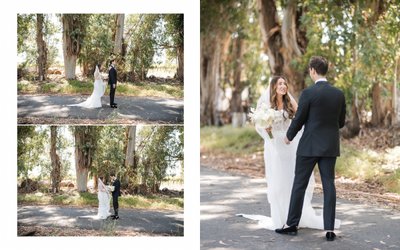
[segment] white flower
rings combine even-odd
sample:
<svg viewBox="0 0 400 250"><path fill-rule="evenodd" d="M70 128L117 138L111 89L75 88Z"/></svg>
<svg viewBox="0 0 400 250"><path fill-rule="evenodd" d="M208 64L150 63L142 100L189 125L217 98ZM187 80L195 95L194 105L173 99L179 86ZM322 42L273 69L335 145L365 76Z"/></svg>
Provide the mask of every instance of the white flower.
<svg viewBox="0 0 400 250"><path fill-rule="evenodd" d="M273 109L271 108L267 108L267 104L263 103L256 108L257 109L251 108L249 115L249 116L251 120L256 126L264 128L272 127L273 123L278 123L283 121L283 117L281 112ZM271 139L273 138L272 133L270 132L268 133Z"/></svg>

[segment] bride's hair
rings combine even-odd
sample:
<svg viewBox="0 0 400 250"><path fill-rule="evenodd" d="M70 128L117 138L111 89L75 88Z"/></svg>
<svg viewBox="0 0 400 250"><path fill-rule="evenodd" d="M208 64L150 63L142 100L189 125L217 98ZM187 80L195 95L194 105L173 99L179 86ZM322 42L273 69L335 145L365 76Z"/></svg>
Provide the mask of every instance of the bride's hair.
<svg viewBox="0 0 400 250"><path fill-rule="evenodd" d="M94 71L92 72L96 72L96 68L97 66L100 72L101 69L101 65L102 64L98 63L96 65L95 63Z"/></svg>
<svg viewBox="0 0 400 250"><path fill-rule="evenodd" d="M288 82L286 78L282 76L274 76L271 81L270 84L270 102L271 108L276 109L278 108L277 95L276 89L277 87L277 83L279 79L283 79L285 81L285 85L286 85L288 89ZM290 97L287 90L287 93L282 97L283 103L283 109L287 112L289 116L288 118L290 119L294 118L295 110L290 100ZM286 120L287 118L287 116L286 118L284 113L283 115Z"/></svg>

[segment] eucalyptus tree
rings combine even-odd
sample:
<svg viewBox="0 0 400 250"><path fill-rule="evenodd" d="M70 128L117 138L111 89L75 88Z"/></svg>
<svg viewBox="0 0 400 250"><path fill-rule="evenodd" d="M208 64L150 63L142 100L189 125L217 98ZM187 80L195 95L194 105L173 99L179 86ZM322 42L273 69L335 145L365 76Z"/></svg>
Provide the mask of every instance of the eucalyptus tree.
<svg viewBox="0 0 400 250"><path fill-rule="evenodd" d="M96 151L90 171L94 175L99 175L107 177L113 172L117 174L120 177L125 174L125 166L124 168L126 150L124 152L125 144L125 136L126 128L123 126L106 126L101 128L97 135L96 142Z"/></svg>
<svg viewBox="0 0 400 250"><path fill-rule="evenodd" d="M224 47L226 48L226 44L232 33L232 28L234 28L237 23L235 19L243 14L243 10L239 8L244 1L228 0L221 1L211 0L203 0L200 2L201 14L201 37L200 46L201 44L200 65L201 69L200 76L200 121L202 125L215 125L219 124L218 112L217 107L218 103L220 75L220 69Z"/></svg>
<svg viewBox="0 0 400 250"><path fill-rule="evenodd" d="M159 42L160 38L161 15L157 14L147 14L143 15L130 15L127 21L127 25L129 30L126 37L127 43L127 48L126 63L128 67L129 74L129 78L131 81L142 80L146 79L147 73L153 63L153 59L156 52L156 46Z"/></svg>
<svg viewBox="0 0 400 250"><path fill-rule="evenodd" d="M122 53L123 44L124 26L125 14L116 14L115 19L115 27L114 44L114 48L113 53L117 55L121 55Z"/></svg>
<svg viewBox="0 0 400 250"><path fill-rule="evenodd" d="M307 26L307 36L309 43L304 59L304 63L311 56L315 54L321 54L326 56L332 64L328 77L339 87L344 90L349 107L348 120L344 134L347 138L358 135L362 124L368 122L366 114L370 111L372 112L372 124L378 126L385 122L389 124L393 113L393 102L397 99L391 94L396 77L396 56L399 50L399 40L398 33L400 29L400 20L396 17L398 12L399 4L390 3L382 1L322 2L310 1L305 3L307 7L308 15L303 18L303 25ZM330 14L328 18L324 12L329 10Z"/></svg>
<svg viewBox="0 0 400 250"><path fill-rule="evenodd" d="M23 69L31 65L36 63L36 44L34 39L36 36L36 29L35 14L17 14L17 49L18 55L25 60L18 65L19 69ZM20 77L22 76L22 72L18 72Z"/></svg>
<svg viewBox="0 0 400 250"><path fill-rule="evenodd" d="M22 69L31 67L35 67L37 76L35 79L39 79L40 81L45 80L48 68L54 64L58 52L57 49L58 38L54 35L59 31L57 25L52 18L52 14L18 14L17 17L18 22L17 31L17 52L20 59L24 59L18 65L19 70L18 75L19 79L23 75Z"/></svg>
<svg viewBox="0 0 400 250"><path fill-rule="evenodd" d="M83 71L84 76L92 76L95 68L95 64L102 64L101 71L106 71L108 65L106 65L108 59L113 50L114 43L112 37L113 33L112 30L113 28L111 24L114 22L114 16L109 14L91 14L88 18L88 23L85 37L83 42L81 51L79 55L78 62L82 65Z"/></svg>
<svg viewBox="0 0 400 250"><path fill-rule="evenodd" d="M84 39L87 34L87 26L90 14L62 14L61 19L63 30L63 51L64 61L65 75L66 79L75 79L76 75L75 73L77 60L83 46Z"/></svg>
<svg viewBox="0 0 400 250"><path fill-rule="evenodd" d="M141 180L141 185L145 190L145 192L158 192L161 183L167 175L167 169L173 169L177 164L177 162L182 163L183 161L183 127L165 126L154 126L152 127L146 127L142 129L140 133L141 141L138 150L140 150L139 173Z"/></svg>
<svg viewBox="0 0 400 250"><path fill-rule="evenodd" d="M166 41L164 46L169 49L171 55L177 58L178 65L176 73L176 77L179 81L183 82L184 78L184 14L163 14L163 18L166 23L165 26L166 31L165 37ZM171 44L167 44L170 40Z"/></svg>
<svg viewBox="0 0 400 250"><path fill-rule="evenodd" d="M306 26L301 25L302 17L307 14L307 9L303 1L291 0L286 1L266 0L257 0L259 12L259 16L262 39L264 45L265 51L268 56L268 61L271 73L274 75L285 75L291 83L290 88L291 91L296 97L305 86L305 77L307 72L303 70L298 70L295 66L298 60L302 58L307 48L308 40L306 34Z"/></svg>
<svg viewBox="0 0 400 250"><path fill-rule="evenodd" d="M126 172L124 180L125 181L127 185L131 176L135 180L136 180L137 174L137 161L138 157L136 151L136 130L137 132L136 126L130 126L126 128L125 141L126 139L125 148L126 148L125 152L125 168Z"/></svg>
<svg viewBox="0 0 400 250"><path fill-rule="evenodd" d="M58 127L56 126L50 126L50 154L52 169L51 174L52 192L54 193L58 193L60 189L61 177L61 170L62 168L60 158L57 152Z"/></svg>
<svg viewBox="0 0 400 250"><path fill-rule="evenodd" d="M26 179L29 177L29 173L36 167L43 164L43 160L41 156L45 153L45 144L48 139L48 137L45 131L38 127L32 126L18 126L17 141L17 165L18 167L17 176Z"/></svg>
<svg viewBox="0 0 400 250"><path fill-rule="evenodd" d="M79 192L87 192L87 182L89 171L92 167L94 157L98 146L99 134L99 128L95 126L76 126L71 128L74 135L75 152L75 156L76 178L77 188Z"/></svg>
<svg viewBox="0 0 400 250"><path fill-rule="evenodd" d="M47 45L44 39L44 15L42 14L37 14L36 17L36 41L38 54L37 59L37 63L39 80L41 81L46 80L47 70L48 69L47 56L48 52Z"/></svg>

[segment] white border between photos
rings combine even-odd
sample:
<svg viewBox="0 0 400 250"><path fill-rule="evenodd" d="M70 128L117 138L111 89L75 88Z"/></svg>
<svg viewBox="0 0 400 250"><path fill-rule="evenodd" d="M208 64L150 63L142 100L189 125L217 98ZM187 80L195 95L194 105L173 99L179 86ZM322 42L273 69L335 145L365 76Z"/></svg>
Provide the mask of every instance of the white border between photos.
<svg viewBox="0 0 400 250"><path fill-rule="evenodd" d="M199 68L200 34L200 0L112 0L19 0L10 2L4 8L1 15L2 31L1 42L3 53L1 59L2 83L2 98L1 141L1 161L3 194L0 211L2 218L0 229L3 246L22 247L30 249L101 249L200 249L200 188L199 184L200 172L199 148L200 144L199 110L200 82ZM16 46L17 36L17 13L184 13L184 30L185 58L184 75L185 79L184 90L184 125L185 155L184 162L185 170L184 237L172 237L168 236L160 237L17 237L17 199L16 195L17 137L17 93L16 80L17 50Z"/></svg>

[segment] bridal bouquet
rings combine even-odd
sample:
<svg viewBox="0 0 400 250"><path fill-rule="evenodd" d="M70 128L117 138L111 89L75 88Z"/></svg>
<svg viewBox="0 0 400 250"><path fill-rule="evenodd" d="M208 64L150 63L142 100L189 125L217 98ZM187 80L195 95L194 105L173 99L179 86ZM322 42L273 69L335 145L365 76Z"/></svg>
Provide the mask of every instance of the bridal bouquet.
<svg viewBox="0 0 400 250"><path fill-rule="evenodd" d="M282 113L278 111L271 108L267 108L267 104L263 103L256 108L257 109L251 108L249 115L249 116L251 120L256 126L264 128L272 127L273 124L282 121L283 117L282 118ZM274 139L271 131L268 131L268 136L269 134L270 139Z"/></svg>
<svg viewBox="0 0 400 250"><path fill-rule="evenodd" d="M108 185L107 188L109 191L113 192L115 188L114 186Z"/></svg>

